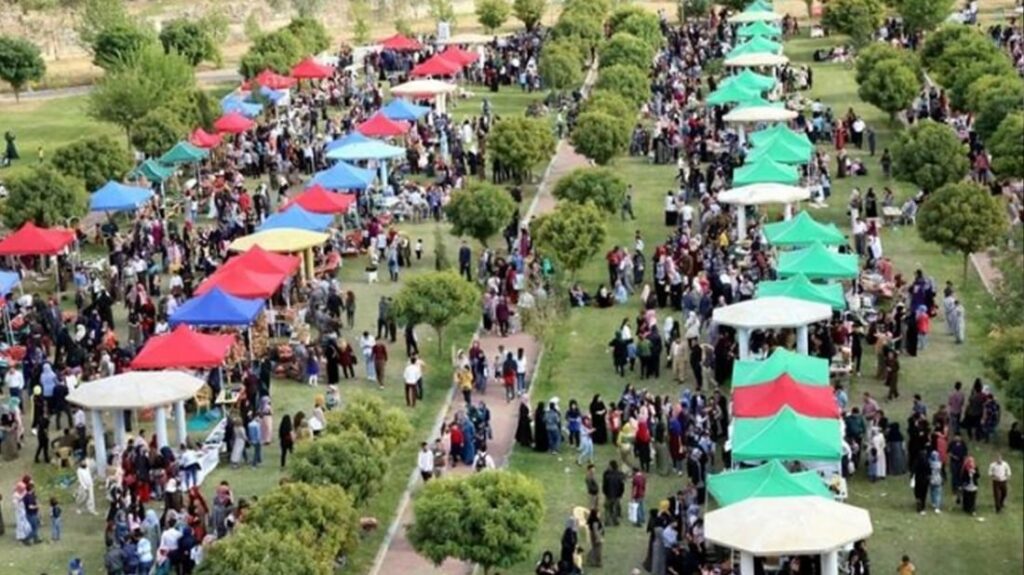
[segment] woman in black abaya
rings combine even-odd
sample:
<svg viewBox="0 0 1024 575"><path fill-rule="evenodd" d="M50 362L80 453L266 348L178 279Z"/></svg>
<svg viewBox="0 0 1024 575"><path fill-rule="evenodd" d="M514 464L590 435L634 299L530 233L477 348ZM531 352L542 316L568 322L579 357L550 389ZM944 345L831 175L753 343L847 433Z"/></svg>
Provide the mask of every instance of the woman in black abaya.
<svg viewBox="0 0 1024 575"><path fill-rule="evenodd" d="M518 422L516 433L516 440L518 444L524 447L531 447L533 443L533 437L530 419L531 415L528 403L524 400L520 402Z"/></svg>
<svg viewBox="0 0 1024 575"><path fill-rule="evenodd" d="M606 444L608 440L607 419L607 408L605 404L602 400L600 394L595 394L589 407L591 421L593 426L592 438L595 445L602 445Z"/></svg>
<svg viewBox="0 0 1024 575"><path fill-rule="evenodd" d="M545 406L544 402L540 402L534 412L534 426L533 431L534 439L533 446L535 451L545 453L549 451L549 446L548 437L545 424Z"/></svg>

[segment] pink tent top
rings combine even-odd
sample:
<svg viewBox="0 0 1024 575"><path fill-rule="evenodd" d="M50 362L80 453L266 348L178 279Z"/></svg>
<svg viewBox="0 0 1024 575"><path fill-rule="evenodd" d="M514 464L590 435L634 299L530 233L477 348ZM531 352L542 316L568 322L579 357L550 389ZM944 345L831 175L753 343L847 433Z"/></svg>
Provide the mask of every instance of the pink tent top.
<svg viewBox="0 0 1024 575"><path fill-rule="evenodd" d="M281 274L290 275L297 271L301 262L300 256L271 253L258 246L253 246L247 251L228 260L217 273L222 273L231 269L240 269L261 274Z"/></svg>
<svg viewBox="0 0 1024 575"><path fill-rule="evenodd" d="M131 363L132 369L145 370L180 368L210 368L220 366L229 354L235 340L234 335L217 335L203 334L193 331L183 323L168 334L150 338Z"/></svg>
<svg viewBox="0 0 1024 575"><path fill-rule="evenodd" d="M295 203L309 212L327 214L346 213L356 201L356 194L344 194L330 191L317 184L307 189L298 196L281 207L281 212Z"/></svg>
<svg viewBox="0 0 1024 575"><path fill-rule="evenodd" d="M450 60L439 54L431 57L413 68L409 75L413 77L436 76L449 76L457 74L464 67L463 64Z"/></svg>
<svg viewBox="0 0 1024 575"><path fill-rule="evenodd" d="M255 126L255 122L236 112L232 112L222 116L214 122L214 127L218 132L238 134L247 131Z"/></svg>
<svg viewBox="0 0 1024 575"><path fill-rule="evenodd" d="M25 223L20 229L0 241L0 256L43 255L52 255L60 253L63 249L74 243L76 236L73 230L61 228L40 228L30 221Z"/></svg>
<svg viewBox="0 0 1024 575"><path fill-rule="evenodd" d="M418 51L422 49L422 44L414 39L409 38L400 34L396 34L379 42L382 48L395 51Z"/></svg>
<svg viewBox="0 0 1024 575"><path fill-rule="evenodd" d="M410 127L409 122L391 120L379 112L368 120L358 125L356 130L363 135L373 137L394 136L403 135L409 131Z"/></svg>
<svg viewBox="0 0 1024 575"><path fill-rule="evenodd" d="M453 45L451 45L439 54L440 56L452 62L460 64L464 66L476 62L479 58L479 54L474 52L467 51Z"/></svg>
<svg viewBox="0 0 1024 575"><path fill-rule="evenodd" d="M193 131L189 138L190 143L197 147L205 149L210 149L215 147L221 143L223 135L219 133L212 134L207 132L202 128L200 126Z"/></svg>
<svg viewBox="0 0 1024 575"><path fill-rule="evenodd" d="M269 299L283 283L288 274L279 272L273 273L261 273L245 269L241 266L225 266L203 281L195 291L195 295L202 295L216 287L220 288L223 292L236 297L248 299Z"/></svg>
<svg viewBox="0 0 1024 575"><path fill-rule="evenodd" d="M334 73L335 69L333 67L320 64L312 58L307 58L295 66L291 70L291 77L297 79L317 79L331 77Z"/></svg>
<svg viewBox="0 0 1024 575"><path fill-rule="evenodd" d="M258 74L252 81L248 81L243 84L243 89L251 89L253 81L260 86L276 90L286 89L295 86L298 81L294 78L278 74L270 69L266 69Z"/></svg>
<svg viewBox="0 0 1024 575"><path fill-rule="evenodd" d="M787 374L784 374L767 383L739 388L733 391L733 417L754 418L775 416L782 408L787 406L797 413L808 417L825 418L839 418L839 411L830 386L815 386L800 384Z"/></svg>

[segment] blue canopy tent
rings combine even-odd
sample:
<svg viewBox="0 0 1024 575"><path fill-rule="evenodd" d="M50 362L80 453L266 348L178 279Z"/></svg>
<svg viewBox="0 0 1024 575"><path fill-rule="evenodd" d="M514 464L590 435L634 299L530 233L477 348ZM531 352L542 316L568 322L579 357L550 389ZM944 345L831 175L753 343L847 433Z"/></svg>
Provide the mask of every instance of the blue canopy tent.
<svg viewBox="0 0 1024 575"><path fill-rule="evenodd" d="M224 326L228 325L243 326L249 326L264 308L264 300L244 299L230 295L215 287L203 295L189 300L177 308L170 318L169 323L173 326L183 323L194 326Z"/></svg>
<svg viewBox="0 0 1024 575"><path fill-rule="evenodd" d="M134 210L151 199L154 194L152 190L148 188L129 186L113 181L109 181L98 190L94 192L90 198L90 210L108 212L130 211Z"/></svg>
<svg viewBox="0 0 1024 575"><path fill-rule="evenodd" d="M234 112L238 113L250 118L255 117L261 114L263 108L262 104L247 101L239 95L234 93L228 95L221 100L221 106L222 112L226 114Z"/></svg>
<svg viewBox="0 0 1024 575"><path fill-rule="evenodd" d="M382 186L386 186L388 181L387 172L387 159L406 156L406 149L398 146L394 146L379 140L369 139L364 142L359 142L337 148L327 153L325 157L332 159L350 161L375 160L380 162L380 177Z"/></svg>
<svg viewBox="0 0 1024 575"><path fill-rule="evenodd" d="M260 86L260 94L276 106L281 105L283 100L286 105L289 100L290 93L288 89L277 90L264 86Z"/></svg>
<svg viewBox="0 0 1024 575"><path fill-rule="evenodd" d="M392 120L399 120L416 122L430 111L428 107L416 105L401 99L395 99L382 108L381 112L386 117Z"/></svg>
<svg viewBox="0 0 1024 575"><path fill-rule="evenodd" d="M307 187L318 184L324 188L334 190L342 189L363 190L367 188L374 179L374 174L372 170L359 168L345 162L338 162L330 168L316 173L307 185Z"/></svg>
<svg viewBox="0 0 1024 575"><path fill-rule="evenodd" d="M352 132L348 134L332 141L327 144L325 148L325 153L328 153L336 149L353 144L358 143L367 142L371 139L357 132Z"/></svg>
<svg viewBox="0 0 1024 575"><path fill-rule="evenodd" d="M310 212L298 205L294 205L281 212L277 213L269 217L258 227L257 231L287 228L314 231L323 231L330 227L334 217L329 214L321 214Z"/></svg>

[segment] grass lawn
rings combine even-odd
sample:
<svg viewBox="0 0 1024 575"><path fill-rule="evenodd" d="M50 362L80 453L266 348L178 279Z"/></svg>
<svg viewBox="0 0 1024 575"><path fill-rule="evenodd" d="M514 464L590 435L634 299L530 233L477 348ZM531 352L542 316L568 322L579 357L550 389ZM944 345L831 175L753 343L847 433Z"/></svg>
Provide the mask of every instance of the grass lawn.
<svg viewBox="0 0 1024 575"><path fill-rule="evenodd" d="M906 475L871 484L866 481L862 468L850 485L850 503L871 511L875 533L868 543L875 572L885 573L895 569L902 554L910 555L921 573L1021 573L1024 566L1024 491L1014 485L1007 513L995 516L988 481L983 481L977 519L952 509L953 500L946 491L946 514L921 517L914 513L914 501ZM902 399L882 405L892 420L905 422L913 393L920 393L932 411L944 401L956 379L969 383L984 373L980 363L981 343L986 337L980 311L990 302L973 270L967 286L962 286L960 256L943 254L938 247L922 242L913 228L888 228L882 233L885 252L906 277L919 267L941 284L952 279L968 309L968 339L966 345L955 346L939 320L927 349L916 358L903 358ZM623 318L636 316L635 299L628 307L610 310L573 310L553 331L535 389L534 402L558 395L564 407L573 398L585 409L594 393L601 393L606 402L617 400L626 382L675 398L681 388L666 378L642 381L628 374L624 380L614 375L606 344ZM584 471L566 448L559 457L517 448L511 459L511 467L535 478L544 485L547 510L532 558L508 571L514 575L528 575L544 550L557 551L564 520L573 507L585 504ZM614 166L627 181L634 183L637 222L609 221L609 236L601 255L615 243L629 245L635 230L641 229L649 247L670 230L659 227L664 191L673 188L674 167L651 166L639 160L622 158ZM892 140L893 130L884 113L857 100L851 65L814 63L814 89L807 95L820 98L839 115L852 106L878 134L878 154ZM646 550L647 532L626 526L607 529L603 568L587 572L621 574L640 564ZM883 181L878 160L868 160L869 176L835 180L829 208L811 212L816 219L832 221L848 231L849 220L844 213L851 188L892 186L900 198L914 191L912 186ZM872 353L865 354L862 376L848 385L851 401L857 402L863 390L884 397L884 386L873 378L875 360ZM647 507L685 485L685 479L655 476L649 480ZM830 40L797 39L787 42L786 53L799 64L809 64L812 50L826 46ZM608 279L600 255L580 275L581 282L591 291ZM970 445L984 472L998 447L1005 447L1005 430L1010 425L1005 419L996 446ZM597 449L597 470L602 471L615 455L610 447ZM1007 457L1014 470L1024 469L1024 460L1017 454Z"/></svg>

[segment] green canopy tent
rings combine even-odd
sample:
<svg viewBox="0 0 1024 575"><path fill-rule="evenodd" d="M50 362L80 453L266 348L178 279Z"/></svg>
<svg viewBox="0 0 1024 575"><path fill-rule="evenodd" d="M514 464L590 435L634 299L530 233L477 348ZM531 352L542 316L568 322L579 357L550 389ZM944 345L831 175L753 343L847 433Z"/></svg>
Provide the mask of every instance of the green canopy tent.
<svg viewBox="0 0 1024 575"><path fill-rule="evenodd" d="M767 146L755 146L746 156L746 161L751 161L756 162L766 158L784 164L805 164L810 161L812 154L811 150L806 150L799 146L786 142L774 143Z"/></svg>
<svg viewBox="0 0 1024 575"><path fill-rule="evenodd" d="M761 183L775 183L793 185L797 184L800 178L799 173L794 166L780 163L767 159L757 162L746 164L734 171L733 186L737 187L745 185Z"/></svg>
<svg viewBox="0 0 1024 575"><path fill-rule="evenodd" d="M759 54L763 53L778 54L782 53L782 44L759 36L738 45L726 54L725 58L729 59L748 54Z"/></svg>
<svg viewBox="0 0 1024 575"><path fill-rule="evenodd" d="M832 499L832 494L817 471L805 471L798 473L790 473L783 464L776 460L772 460L758 467L727 471L709 475L707 479L707 489L711 496L723 507L754 497L817 496Z"/></svg>
<svg viewBox="0 0 1024 575"><path fill-rule="evenodd" d="M151 159L147 159L136 167L128 176L132 178L138 178L143 177L150 182L159 183L163 183L174 175L174 169L161 164L155 160Z"/></svg>
<svg viewBox="0 0 1024 575"><path fill-rule="evenodd" d="M734 82L729 84L721 86L707 96L706 101L707 105L719 105L763 100L760 89L747 87L742 85L738 82Z"/></svg>
<svg viewBox="0 0 1024 575"><path fill-rule="evenodd" d="M773 11L773 3L769 0L754 0L745 6L744 12Z"/></svg>
<svg viewBox="0 0 1024 575"><path fill-rule="evenodd" d="M790 129L783 124L775 124L771 127L753 132L749 136L750 142L755 146L769 147L776 144L786 143L795 146L803 147L813 152L814 146L805 134L798 133Z"/></svg>
<svg viewBox="0 0 1024 575"><path fill-rule="evenodd" d="M827 245L843 245L848 242L841 231L832 223L825 224L815 221L807 211L802 211L790 220L766 224L764 228L765 237L771 245L778 247L805 247L817 242Z"/></svg>
<svg viewBox="0 0 1024 575"><path fill-rule="evenodd" d="M842 455L841 442L841 427L839 419L806 417L798 414L788 407L784 407L776 416L768 418L736 418L733 424L732 441L732 458L733 462L774 460L791 461L839 461Z"/></svg>
<svg viewBox="0 0 1024 575"><path fill-rule="evenodd" d="M179 142L157 160L162 164L170 166L193 163L201 161L209 156L209 151L195 146L190 143L185 141Z"/></svg>
<svg viewBox="0 0 1024 575"><path fill-rule="evenodd" d="M774 380L783 374L787 374L801 384L818 386L826 386L830 383L829 364L828 360L801 354L782 348L777 348L766 360L739 360L734 362L733 373L731 384L733 388L763 384Z"/></svg>
<svg viewBox="0 0 1024 575"><path fill-rule="evenodd" d="M742 26L737 30L737 35L741 38L766 37L766 38L781 37L782 33L781 28L776 25L767 23L763 21L755 21Z"/></svg>
<svg viewBox="0 0 1024 575"><path fill-rule="evenodd" d="M815 284L802 274L797 274L784 280L762 282L757 285L755 298L778 296L784 296L807 301L823 303L829 305L834 309L840 311L845 310L846 304L842 286L838 284Z"/></svg>
<svg viewBox="0 0 1024 575"><path fill-rule="evenodd" d="M829 249L819 241L815 241L808 247L799 250L782 253L779 258L777 270L780 277L787 277L800 273L811 279L852 279L858 276L858 260L856 254L840 254Z"/></svg>
<svg viewBox="0 0 1024 575"><path fill-rule="evenodd" d="M748 69L744 69L740 73L725 77L719 83L718 88L722 88L729 85L736 83L745 89L761 91L773 89L777 82L775 78L771 76L756 73Z"/></svg>

